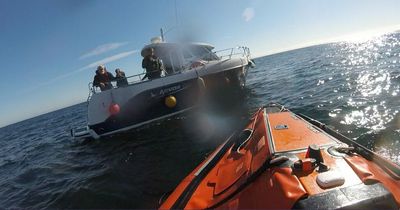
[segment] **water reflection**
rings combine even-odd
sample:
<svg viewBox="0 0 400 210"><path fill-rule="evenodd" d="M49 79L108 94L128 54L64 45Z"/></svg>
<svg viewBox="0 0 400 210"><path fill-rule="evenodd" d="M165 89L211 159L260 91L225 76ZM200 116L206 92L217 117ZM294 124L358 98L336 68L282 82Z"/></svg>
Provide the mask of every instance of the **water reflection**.
<svg viewBox="0 0 400 210"><path fill-rule="evenodd" d="M398 118L400 107L400 33L392 33L361 42L343 42L311 47L265 57L259 59L261 68L255 70L249 77L249 87L254 93L254 97L258 101L275 101L284 104L293 110L305 113L336 128L336 129L362 144L378 151L380 147L387 147L390 154L400 154L400 151L395 151L394 146L400 147L399 143L391 144L400 139L400 133L386 135L387 132L393 132L400 128L392 125Z"/></svg>
<svg viewBox="0 0 400 210"><path fill-rule="evenodd" d="M391 159L400 164L400 121L399 113L400 107L399 103L400 81L400 33L394 33L385 35L363 42L344 42L333 44L333 51L324 57L330 60L329 64L330 68L325 69L331 71L331 75L317 80L316 86L320 88L329 88L327 78L336 77L343 78L335 85L329 89L334 93L331 98L326 98L326 101L333 101L333 105L325 108L331 107L328 115L332 120L332 122L337 122L344 126L343 132L349 134L353 138L368 145L387 158ZM319 104L318 107L324 107Z"/></svg>
<svg viewBox="0 0 400 210"><path fill-rule="evenodd" d="M337 100L345 100L347 111L342 114L340 122L345 125L354 125L361 128L366 128L373 132L385 129L387 124L393 120L398 111L399 107L393 104L398 102L399 85L394 80L398 79L399 66L394 65L399 63L398 51L395 47L400 45L399 37L394 34L388 34L374 39L359 43L343 42L337 44L338 49L338 53L328 56L336 59L339 62L331 62L332 65L342 70L341 76L347 77L345 85L348 90L353 90L350 95L341 95L336 97ZM339 117L340 111L336 110L331 110L329 116L333 118ZM339 89L333 88L334 92L340 94ZM317 86L325 84L319 80ZM393 70L393 66L398 67Z"/></svg>

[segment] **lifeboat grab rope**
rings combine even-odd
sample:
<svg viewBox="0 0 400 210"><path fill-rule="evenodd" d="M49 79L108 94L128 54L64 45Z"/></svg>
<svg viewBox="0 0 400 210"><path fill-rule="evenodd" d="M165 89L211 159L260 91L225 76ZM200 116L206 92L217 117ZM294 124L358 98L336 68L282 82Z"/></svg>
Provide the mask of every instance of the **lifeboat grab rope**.
<svg viewBox="0 0 400 210"><path fill-rule="evenodd" d="M172 206L171 209L184 209L191 196L198 186L203 179L223 156L226 152L232 145L234 142L234 134L223 146L209 163L209 164L205 166L203 170L192 180ZM271 157L270 155L266 159L259 169L258 169L249 176L244 183L239 186L234 192L229 195L224 199L216 204L209 208L213 208L217 207L227 200L231 198L252 182L267 169L275 164L270 165ZM252 129L254 130L255 123L257 119L259 112L263 110L263 108L259 108L256 113L254 118L250 120L253 121Z"/></svg>
<svg viewBox="0 0 400 210"><path fill-rule="evenodd" d="M368 160L372 160L377 162L380 167L387 172L393 178L399 180L400 178L400 167L394 164L393 164L384 158L356 142L346 137L330 128L324 124L316 120L312 119L307 116L303 114L297 114L305 120L314 125L336 138L348 144L355 149L355 152Z"/></svg>

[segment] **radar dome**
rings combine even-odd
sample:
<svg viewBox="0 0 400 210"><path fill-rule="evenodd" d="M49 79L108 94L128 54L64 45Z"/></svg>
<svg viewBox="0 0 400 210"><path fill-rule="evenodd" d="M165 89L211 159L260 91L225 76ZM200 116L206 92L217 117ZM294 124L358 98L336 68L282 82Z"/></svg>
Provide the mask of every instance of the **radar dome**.
<svg viewBox="0 0 400 210"><path fill-rule="evenodd" d="M158 36L153 38L152 37L151 42L152 44L161 43L162 41L161 37Z"/></svg>

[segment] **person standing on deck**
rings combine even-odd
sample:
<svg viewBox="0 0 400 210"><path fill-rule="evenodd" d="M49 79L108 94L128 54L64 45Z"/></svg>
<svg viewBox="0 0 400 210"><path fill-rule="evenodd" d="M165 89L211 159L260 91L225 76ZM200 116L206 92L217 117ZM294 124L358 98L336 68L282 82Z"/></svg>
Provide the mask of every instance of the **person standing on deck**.
<svg viewBox="0 0 400 210"><path fill-rule="evenodd" d="M102 65L101 65L97 67L96 74L93 81L93 86L95 86L100 87L101 91L106 91L104 90L112 89L113 87L111 83L111 81L115 79L115 78L110 72L106 71L106 68Z"/></svg>
<svg viewBox="0 0 400 210"><path fill-rule="evenodd" d="M142 79L143 81L146 77L151 80L153 79L160 78L161 76L162 71L163 67L162 62L159 58L154 55L154 50L153 48L149 48L146 56L143 58L142 63L142 68L145 68L146 70L146 74Z"/></svg>
<svg viewBox="0 0 400 210"><path fill-rule="evenodd" d="M117 87L123 87L128 85L128 82L124 72L118 68L115 70L116 76L115 76L117 83Z"/></svg>

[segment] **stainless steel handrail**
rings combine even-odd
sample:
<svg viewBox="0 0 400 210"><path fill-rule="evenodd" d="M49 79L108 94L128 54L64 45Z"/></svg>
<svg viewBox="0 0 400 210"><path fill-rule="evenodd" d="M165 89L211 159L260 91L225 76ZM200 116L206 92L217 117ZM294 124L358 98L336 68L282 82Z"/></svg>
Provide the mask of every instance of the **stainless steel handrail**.
<svg viewBox="0 0 400 210"><path fill-rule="evenodd" d="M215 54L221 59L225 57L227 57L232 58L234 55L238 55L248 57L246 58L250 57L250 51L248 47L240 46L239 46L235 48L229 48L212 52L213 53ZM229 53L221 55L218 55L226 51L230 52Z"/></svg>
<svg viewBox="0 0 400 210"><path fill-rule="evenodd" d="M125 77L127 79L128 83L128 85L138 84L140 83L148 81L146 80L142 80L144 75L147 73L145 72L137 74L131 76ZM100 88L96 86L93 85L93 82L89 82L88 84L89 92L88 101L89 101L92 95L97 93L101 92ZM119 88L116 84L118 80L119 79L115 79L111 81L111 84L113 88ZM164 76L169 76L174 74L166 74L164 71Z"/></svg>
<svg viewBox="0 0 400 210"><path fill-rule="evenodd" d="M208 57L211 58L217 56L218 60L221 60L226 57L230 59L234 56L243 56L249 59L250 57L250 51L248 47L242 46L237 46L239 47L229 48L225 49L211 52L204 55L199 59ZM137 74L130 76L126 77L128 84L129 85L141 83L146 81L142 81L143 76L147 73L144 72L143 73ZM93 86L93 82L88 83L89 93L87 100L88 102L92 96L97 93L101 92L99 87ZM191 70L190 64L187 64L189 65L183 67L180 72L173 73L176 74L183 72L187 70ZM111 82L113 88L118 88L115 83L116 83L116 79ZM204 60L206 64L210 62L210 60ZM170 74L165 74L165 76L170 76ZM224 52L229 52L225 54L224 53Z"/></svg>

